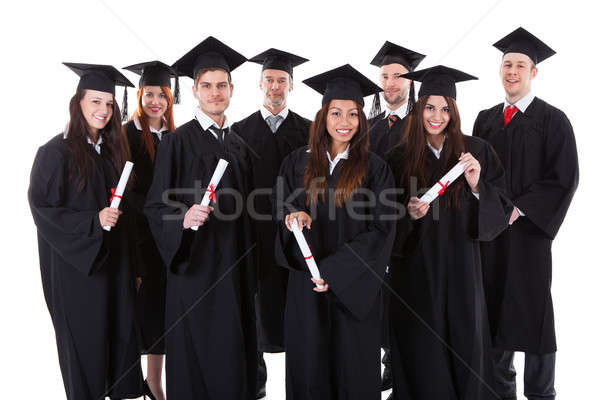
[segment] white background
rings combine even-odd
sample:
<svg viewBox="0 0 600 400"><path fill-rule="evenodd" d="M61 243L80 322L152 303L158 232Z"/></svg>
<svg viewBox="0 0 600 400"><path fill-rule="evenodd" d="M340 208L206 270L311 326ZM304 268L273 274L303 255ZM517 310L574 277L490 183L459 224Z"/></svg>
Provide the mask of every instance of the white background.
<svg viewBox="0 0 600 400"><path fill-rule="evenodd" d="M557 55L539 65L539 73L533 84L535 94L566 112L574 128L579 150L580 185L554 247L554 277L553 288L558 340L556 388L561 399L597 398L600 355L597 344L600 334L597 308L600 304L596 201L598 194L597 164L599 141L600 106L598 100L598 14L579 1L432 1L422 2L378 1L352 2L300 1L296 3L248 1L240 4L224 0L210 2L81 0L73 1L17 2L3 3L1 35L3 93L1 97L2 139L0 146L2 169L2 274L0 280L1 311L0 398L64 398L51 321L42 295L35 230L25 198L35 149L60 132L68 117L68 102L77 85L76 76L60 63L64 61L110 64L120 67L157 58L170 64L210 34L216 36L249 58L272 46L313 60L296 69L296 88L289 101L292 108L312 120L320 104L320 96L299 82L312 75L348 62L376 81L379 70L368 63L386 39L428 55L421 68L443 63L478 76L481 80L458 85L458 102L465 132L469 134L478 111L503 101L503 92L498 75L501 54L490 45L519 26L525 27L557 51ZM232 73L236 90L227 114L232 122L256 111L262 99L258 87L260 66L248 62ZM267 357L270 369L269 399L284 399L283 356ZM183 103L175 108L177 125L191 118L194 105L190 80L182 79ZM137 85L137 75L125 73ZM518 363L520 392L522 374Z"/></svg>

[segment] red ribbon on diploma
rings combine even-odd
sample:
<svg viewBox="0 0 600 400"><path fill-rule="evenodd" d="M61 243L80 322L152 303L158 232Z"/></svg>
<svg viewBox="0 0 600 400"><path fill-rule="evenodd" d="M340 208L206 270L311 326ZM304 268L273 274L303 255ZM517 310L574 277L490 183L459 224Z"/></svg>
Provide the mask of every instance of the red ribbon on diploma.
<svg viewBox="0 0 600 400"><path fill-rule="evenodd" d="M121 199L122 199L122 196L116 194L115 191L116 193L116 188L111 188L111 191L112 195L109 201L109 203L112 203L112 201L115 197Z"/></svg>
<svg viewBox="0 0 600 400"><path fill-rule="evenodd" d="M445 189L449 186L450 182L451 181L446 182L446 184L442 184L441 181L438 181L438 183L441 187L440 191L438 193L439 196L443 195L445 191Z"/></svg>
<svg viewBox="0 0 600 400"><path fill-rule="evenodd" d="M313 256L311 252L310 256L306 257L305 258L304 256L305 260L311 259ZM308 246L309 248L310 251L310 246Z"/></svg>
<svg viewBox="0 0 600 400"><path fill-rule="evenodd" d="M213 184L209 184L211 185L207 188L207 192L209 192L209 199L215 202L216 204L216 198L215 194L214 185Z"/></svg>

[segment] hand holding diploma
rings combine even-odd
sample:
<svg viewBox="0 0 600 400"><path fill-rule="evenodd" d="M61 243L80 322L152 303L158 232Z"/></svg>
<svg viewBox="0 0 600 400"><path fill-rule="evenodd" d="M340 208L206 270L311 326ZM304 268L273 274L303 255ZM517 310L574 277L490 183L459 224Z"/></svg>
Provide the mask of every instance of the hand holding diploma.
<svg viewBox="0 0 600 400"><path fill-rule="evenodd" d="M317 266L308 244L302 232L302 229L305 225L309 230L312 221L309 215L304 212L298 212L287 215L285 221L287 228L292 231L298 244L312 276L311 279L316 286L313 290L320 292L325 292L328 290L328 286L321 277Z"/></svg>
<svg viewBox="0 0 600 400"><path fill-rule="evenodd" d="M451 184L463 174L465 169L465 164L459 162L431 188L418 200L421 202L430 203L435 200L438 196L442 195L448 186ZM466 154L461 154L462 159ZM470 153L466 153L471 157ZM477 180L478 182L478 175Z"/></svg>
<svg viewBox="0 0 600 400"><path fill-rule="evenodd" d="M471 189L472 193L479 193L478 184L480 176L481 168L480 164L477 159L472 156L471 153L461 153L459 160L464 166L464 172L465 178Z"/></svg>
<svg viewBox="0 0 600 400"><path fill-rule="evenodd" d="M125 164L124 168L116 188L112 190L113 194L110 200L110 208L114 209L118 211L119 205L130 175L134 164L128 160ZM100 212L99 217L104 230L109 231L111 230L111 227L115 226L118 218L121 212L116 213L116 218L114 218L114 212L105 212L106 208Z"/></svg>
<svg viewBox="0 0 600 400"><path fill-rule="evenodd" d="M211 200L216 201L215 191L228 165L227 161L223 159L219 159L218 163L208 185L207 189L199 206L195 205L189 209L184 220L184 228L186 229L190 227L197 232L199 226L203 224L207 218L210 211L213 211L213 207L209 207ZM186 219L188 220L193 219L196 221L191 225L186 226ZM189 219L188 218L188 213L192 212L193 216Z"/></svg>

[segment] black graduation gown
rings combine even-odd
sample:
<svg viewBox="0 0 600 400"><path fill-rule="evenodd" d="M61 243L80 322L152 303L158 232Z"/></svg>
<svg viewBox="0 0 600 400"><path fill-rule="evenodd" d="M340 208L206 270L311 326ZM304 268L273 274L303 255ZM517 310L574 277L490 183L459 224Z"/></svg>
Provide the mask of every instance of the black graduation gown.
<svg viewBox="0 0 600 400"><path fill-rule="evenodd" d="M507 193L514 205L525 213L526 217L520 217L495 241L482 245L482 255L484 262L484 276L490 321L495 346L501 349L541 354L556 351L553 308L551 294L552 267L551 246L565 216L578 183L578 160L575 139L571 124L563 112L536 97L524 113L517 112L507 126L503 127L503 103L481 112L475 122L473 134L489 141L496 151L506 171L506 183Z"/></svg>
<svg viewBox="0 0 600 400"><path fill-rule="evenodd" d="M474 197L464 177L458 178L464 182L465 190L461 197L459 209L441 206L439 197L433 202L426 217L412 221L407 211L399 221L390 268L391 293L390 298L390 335L392 354L393 393L395 399L412 400L475 400L495 398L489 388L493 386L491 359L489 355L490 341L481 270L479 241L493 239L507 226L512 206L503 193L504 176L502 167L491 147L481 139L464 136L465 146L481 164L480 186L480 200ZM407 191L398 198L405 205L410 188L401 188L400 179L403 167L404 145L392 150L388 161L396 178L397 187ZM433 186L447 171L441 171L441 163L428 148L428 185ZM433 219L437 209L440 218Z"/></svg>
<svg viewBox="0 0 600 400"><path fill-rule="evenodd" d="M142 378L134 318L134 281L131 269L127 227L127 192L120 206L125 211L110 232L103 231L97 213L109 204L110 188L116 187L120 173L115 170L105 151L100 156L90 145L88 150L94 161L91 175L82 191L77 190L78 183L69 177L70 152L61 133L39 148L32 168L28 196L33 218L37 227L41 274L45 298L55 330L59 361L67 398L96 400L109 395L111 399L136 398L142 395Z"/></svg>
<svg viewBox="0 0 600 400"><path fill-rule="evenodd" d="M136 298L136 318L140 331L140 344L143 352L153 354L164 354L164 335L166 284L166 269L152 235L146 217L143 213L146 196L152 182L154 163L147 152L142 141L142 131L137 129L133 120L124 125L134 165L131 195L134 207L134 239L136 256L134 268L137 276L142 278L142 283L138 290ZM160 141L157 135L153 134L154 145L156 150Z"/></svg>
<svg viewBox="0 0 600 400"><path fill-rule="evenodd" d="M251 189L266 190L265 194L257 194L252 203L257 213L268 217L264 219L253 219L252 222L257 243L256 251L258 274L256 308L257 306L258 349L264 352L282 352L284 342L283 327L288 271L275 264L273 247L275 239L276 225L271 219L272 207L270 191L274 187L281 162L290 152L308 143L308 135L311 122L291 111L274 134L262 117L261 111L257 111L246 118L234 124L232 128L252 148L252 174Z"/></svg>
<svg viewBox="0 0 600 400"><path fill-rule="evenodd" d="M373 123L370 124L370 151L371 151L377 154L381 157L385 157L386 155L391 149L399 144L404 133L406 118L398 119L391 128L389 127L388 118L384 118L385 114L381 113L381 118L373 119Z"/></svg>
<svg viewBox="0 0 600 400"><path fill-rule="evenodd" d="M380 309L382 280L393 242L395 222L382 216L394 216L396 209L379 200L380 192L393 187L393 177L387 164L373 153L369 154L367 174L359 191L351 199L362 206L353 208L335 207L334 200L319 203L313 215L312 229L303 231L323 278L330 285L327 294L313 291L314 285L310 279L310 274L293 235L285 226L282 218L292 211L288 207L279 215L278 208L298 188L300 195L289 201L291 209L309 211L305 205L306 195L303 189L303 179L308 155L304 147L290 154L282 164L280 172L282 180L277 183L284 196L278 200L274 211L279 222L275 252L277 262L290 270L285 318L286 364L286 391L288 400L369 400L380 399L380 357L381 335ZM334 189L345 161L340 159L331 176L327 177L329 187ZM367 191L377 199L373 206L366 205ZM331 207L334 218L329 217Z"/></svg>
<svg viewBox="0 0 600 400"><path fill-rule="evenodd" d="M145 212L156 243L167 268L166 327L166 363L167 397L176 400L186 399L227 400L254 399L255 394L257 361L254 307L253 245L250 241L250 231L243 201L247 192L244 147L234 133L225 134L225 145L220 144L210 132L204 131L197 120L193 119L163 138L158 148L152 185L148 193ZM220 157L227 160L229 165L216 191L217 199L215 210L204 225L197 230L183 229L183 218L189 206L199 204ZM235 216L236 210L242 212L241 216ZM242 194L238 199L232 192Z"/></svg>

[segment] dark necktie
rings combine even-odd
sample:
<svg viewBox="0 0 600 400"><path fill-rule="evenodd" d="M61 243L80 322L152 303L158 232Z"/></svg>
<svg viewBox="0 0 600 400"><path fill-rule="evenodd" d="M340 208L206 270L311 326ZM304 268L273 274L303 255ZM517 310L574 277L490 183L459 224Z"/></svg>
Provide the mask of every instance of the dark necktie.
<svg viewBox="0 0 600 400"><path fill-rule="evenodd" d="M504 111L504 126L506 126L510 121L513 116L518 110L516 106L513 105L507 106Z"/></svg>
<svg viewBox="0 0 600 400"><path fill-rule="evenodd" d="M398 119L398 116L394 114L390 114L388 117L388 125L390 129Z"/></svg>
<svg viewBox="0 0 600 400"><path fill-rule="evenodd" d="M220 129L213 125L211 128L212 130L217 136L218 141L222 144L224 143L224 134L228 132L228 128L226 128Z"/></svg>

